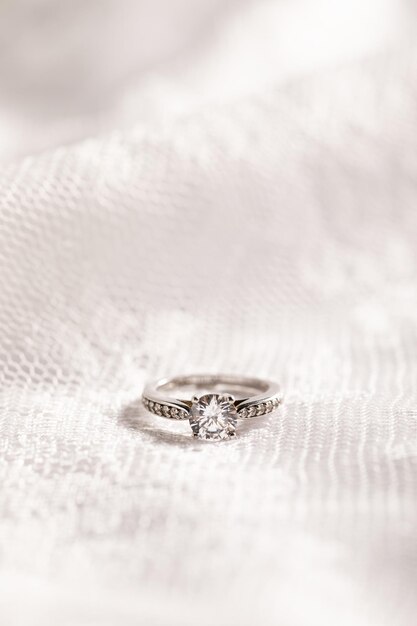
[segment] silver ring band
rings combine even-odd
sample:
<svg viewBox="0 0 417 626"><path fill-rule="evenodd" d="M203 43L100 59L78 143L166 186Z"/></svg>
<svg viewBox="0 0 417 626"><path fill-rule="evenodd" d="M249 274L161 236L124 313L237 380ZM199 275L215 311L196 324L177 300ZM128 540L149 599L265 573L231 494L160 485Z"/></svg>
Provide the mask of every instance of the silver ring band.
<svg viewBox="0 0 417 626"><path fill-rule="evenodd" d="M156 415L170 419L181 420L189 419L195 435L205 439L211 439L228 438L234 434L234 424L237 418L243 419L257 417L271 412L277 408L282 401L283 397L279 386L274 382L257 378L232 375L213 375L207 374L170 377L161 379L147 385L143 393L142 400L145 408ZM200 436L201 430L195 422L200 414L206 419L210 418L210 432L216 433L216 423L222 425L227 422L228 428L227 432L228 436ZM195 392L204 392L200 398L196 397Z"/></svg>

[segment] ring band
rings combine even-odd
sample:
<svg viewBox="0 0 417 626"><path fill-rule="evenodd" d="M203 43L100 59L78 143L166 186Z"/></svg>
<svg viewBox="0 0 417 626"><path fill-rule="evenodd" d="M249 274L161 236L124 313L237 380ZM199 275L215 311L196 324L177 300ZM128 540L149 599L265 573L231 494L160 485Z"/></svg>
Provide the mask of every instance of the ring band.
<svg viewBox="0 0 417 626"><path fill-rule="evenodd" d="M147 385L143 393L142 401L146 409L152 413L169 419L182 420L188 419L195 437L208 440L228 439L235 435L237 419L253 418L267 414L275 410L283 400L281 389L276 383L263 379L233 375L189 375L161 379ZM204 393L199 396L195 395L195 391Z"/></svg>

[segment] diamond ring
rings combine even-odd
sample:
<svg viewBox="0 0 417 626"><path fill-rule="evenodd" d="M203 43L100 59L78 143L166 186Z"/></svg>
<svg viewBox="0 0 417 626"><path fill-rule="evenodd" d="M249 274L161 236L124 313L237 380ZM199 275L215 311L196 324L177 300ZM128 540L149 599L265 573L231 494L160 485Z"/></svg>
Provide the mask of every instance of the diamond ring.
<svg viewBox="0 0 417 626"><path fill-rule="evenodd" d="M278 385L267 380L233 375L188 375L161 379L147 385L143 393L142 401L146 409L152 413L165 418L177 420L189 420L194 437L204 440L224 440L235 436L237 420L258 417L274 411L282 401L283 397Z"/></svg>

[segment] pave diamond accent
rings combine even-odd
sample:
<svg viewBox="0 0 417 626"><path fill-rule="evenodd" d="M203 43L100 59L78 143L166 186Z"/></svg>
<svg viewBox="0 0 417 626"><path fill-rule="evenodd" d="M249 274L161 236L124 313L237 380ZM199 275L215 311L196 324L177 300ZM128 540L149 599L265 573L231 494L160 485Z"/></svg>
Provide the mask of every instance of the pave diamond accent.
<svg viewBox="0 0 417 626"><path fill-rule="evenodd" d="M232 396L213 394L207 394L202 396L197 400L193 402L189 419L194 436L204 440L214 440L229 439L235 435L237 416L237 412Z"/></svg>
<svg viewBox="0 0 417 626"><path fill-rule="evenodd" d="M255 417L264 415L276 410L281 403L281 398L277 397L272 399L247 408L246 406L238 411L238 417L243 419Z"/></svg>
<svg viewBox="0 0 417 626"><path fill-rule="evenodd" d="M175 407L165 404L154 402L143 396L142 401L146 409L150 411L151 413L168 418L178 420L183 420L188 418L188 411Z"/></svg>

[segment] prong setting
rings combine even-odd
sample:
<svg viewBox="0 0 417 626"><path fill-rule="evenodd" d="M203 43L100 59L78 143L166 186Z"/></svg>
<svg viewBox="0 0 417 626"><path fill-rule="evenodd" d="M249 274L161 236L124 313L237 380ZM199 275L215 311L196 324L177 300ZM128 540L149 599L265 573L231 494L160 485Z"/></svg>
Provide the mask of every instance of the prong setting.
<svg viewBox="0 0 417 626"><path fill-rule="evenodd" d="M235 400L234 396L231 394L223 394L223 395L219 397L224 401L225 401L231 404L234 404Z"/></svg>
<svg viewBox="0 0 417 626"><path fill-rule="evenodd" d="M199 398L197 402L193 400L189 419L191 428L194 435L200 439L209 440L223 440L231 438L235 433L237 418L237 411L234 402L233 396L229 394L205 394Z"/></svg>

